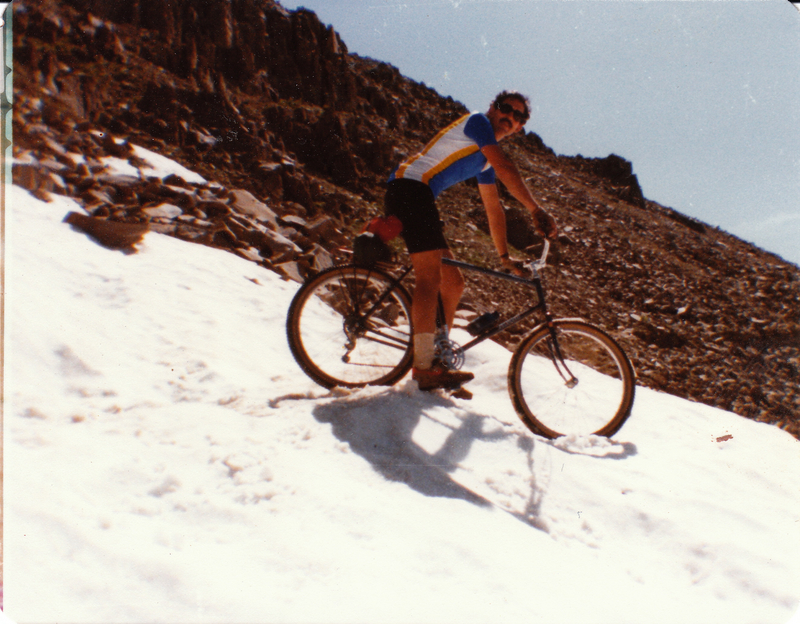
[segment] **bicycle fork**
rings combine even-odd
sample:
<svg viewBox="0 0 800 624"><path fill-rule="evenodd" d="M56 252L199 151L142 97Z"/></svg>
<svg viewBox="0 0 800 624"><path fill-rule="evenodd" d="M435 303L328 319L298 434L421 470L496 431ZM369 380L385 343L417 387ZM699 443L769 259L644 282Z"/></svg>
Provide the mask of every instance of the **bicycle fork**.
<svg viewBox="0 0 800 624"><path fill-rule="evenodd" d="M566 386L571 389L577 386L579 381L572 373L566 363L559 343L555 326L552 319L548 316L546 323L550 336L548 340L548 348L550 352L551 359L558 373L564 381Z"/></svg>
<svg viewBox="0 0 800 624"><path fill-rule="evenodd" d="M544 291L541 281L538 277L540 266L533 266L534 274L537 278L534 285L537 293L538 299L544 315L545 323L549 333L548 347L553 364L566 386L571 389L577 386L579 381L572 373L566 363L559 342L555 323L547 308ZM543 258L545 258L549 249L549 241L545 240L545 247Z"/></svg>

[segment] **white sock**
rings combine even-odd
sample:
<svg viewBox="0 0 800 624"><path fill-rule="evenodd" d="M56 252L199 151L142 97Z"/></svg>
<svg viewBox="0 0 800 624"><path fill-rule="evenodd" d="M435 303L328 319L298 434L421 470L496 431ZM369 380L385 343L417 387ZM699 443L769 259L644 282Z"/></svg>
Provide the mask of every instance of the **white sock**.
<svg viewBox="0 0 800 624"><path fill-rule="evenodd" d="M431 333L424 333L420 334L414 334L413 338L414 344L414 368L426 370L431 368L434 355L434 344L435 334Z"/></svg>

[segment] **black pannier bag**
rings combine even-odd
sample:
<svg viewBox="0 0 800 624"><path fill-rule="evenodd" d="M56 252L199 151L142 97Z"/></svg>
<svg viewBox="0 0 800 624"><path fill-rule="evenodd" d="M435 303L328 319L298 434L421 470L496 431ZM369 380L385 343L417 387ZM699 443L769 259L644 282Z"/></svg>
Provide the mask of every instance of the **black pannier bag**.
<svg viewBox="0 0 800 624"><path fill-rule="evenodd" d="M392 258L392 252L388 245L381 240L379 236L371 232L363 232L354 238L353 249L353 263L357 266L368 268L373 268L378 262L391 262Z"/></svg>
<svg viewBox="0 0 800 624"><path fill-rule="evenodd" d="M361 233L354 239L353 248L353 263L358 266L370 269L380 262L391 262L393 258L392 250L386 243L399 235L402 230L402 224L395 216L376 217L369 222Z"/></svg>

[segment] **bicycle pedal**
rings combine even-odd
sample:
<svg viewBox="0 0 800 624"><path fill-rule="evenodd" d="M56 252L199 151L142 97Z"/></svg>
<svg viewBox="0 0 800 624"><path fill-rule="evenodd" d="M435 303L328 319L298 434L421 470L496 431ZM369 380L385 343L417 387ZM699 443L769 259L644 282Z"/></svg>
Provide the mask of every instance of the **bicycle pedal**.
<svg viewBox="0 0 800 624"><path fill-rule="evenodd" d="M469 400L473 398L473 393L465 388L461 385L454 385L450 386L441 386L429 388L420 388L421 391L439 394L445 397L452 397L465 400Z"/></svg>
<svg viewBox="0 0 800 624"><path fill-rule="evenodd" d="M457 387L449 390L449 395L454 398L465 400L471 400L473 397L473 393L467 389L462 386Z"/></svg>

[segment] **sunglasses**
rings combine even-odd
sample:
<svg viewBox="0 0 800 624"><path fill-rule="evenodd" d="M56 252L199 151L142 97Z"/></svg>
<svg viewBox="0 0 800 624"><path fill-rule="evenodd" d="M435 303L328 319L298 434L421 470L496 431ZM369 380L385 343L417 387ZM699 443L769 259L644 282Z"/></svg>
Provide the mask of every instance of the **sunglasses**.
<svg viewBox="0 0 800 624"><path fill-rule="evenodd" d="M495 107L502 113L506 115L512 115L512 116L516 122L523 123L529 119L527 114L516 109L506 102L496 103Z"/></svg>

